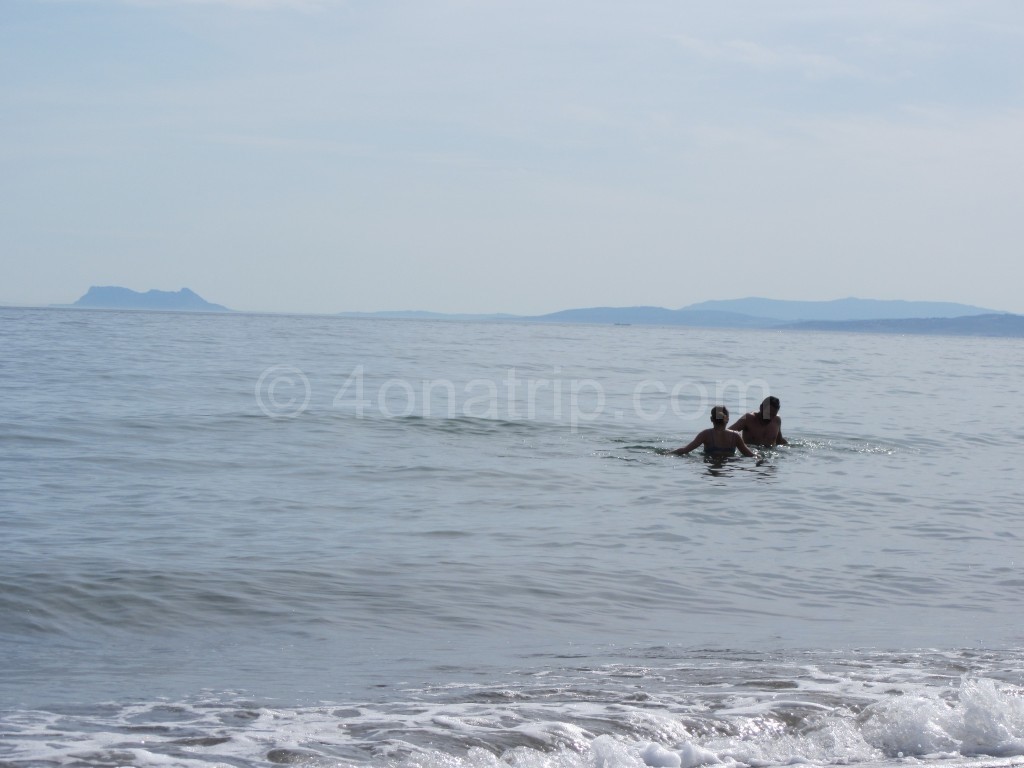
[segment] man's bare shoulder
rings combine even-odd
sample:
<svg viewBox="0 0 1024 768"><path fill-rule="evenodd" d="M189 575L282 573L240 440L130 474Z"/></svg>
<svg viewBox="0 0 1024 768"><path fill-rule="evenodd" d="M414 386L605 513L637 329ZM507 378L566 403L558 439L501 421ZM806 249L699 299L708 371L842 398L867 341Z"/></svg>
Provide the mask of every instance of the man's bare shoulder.
<svg viewBox="0 0 1024 768"><path fill-rule="evenodd" d="M756 415L756 413L752 412L750 413L745 413L738 417L734 423L729 428L733 430L740 430L748 427L750 422Z"/></svg>

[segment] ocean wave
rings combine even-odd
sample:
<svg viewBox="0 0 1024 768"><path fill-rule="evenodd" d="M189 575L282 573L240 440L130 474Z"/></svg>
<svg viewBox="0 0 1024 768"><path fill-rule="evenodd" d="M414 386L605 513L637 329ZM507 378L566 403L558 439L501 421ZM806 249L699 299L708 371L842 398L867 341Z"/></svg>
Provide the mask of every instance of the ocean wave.
<svg viewBox="0 0 1024 768"><path fill-rule="evenodd" d="M948 678L950 657L918 655L907 664L896 657L863 657L859 666L851 656L823 670L820 659L806 657L786 663L737 662L720 655L715 663L683 667L568 669L554 676L549 671L489 686L459 685L407 691L404 701L322 703L315 706L285 707L235 694L207 694L190 700L3 712L4 745L0 751L4 766L111 765L366 765L396 768L694 768L717 765L744 768L807 764L831 766L907 764L986 768L1024 764L1024 689L1000 680L969 675Z"/></svg>

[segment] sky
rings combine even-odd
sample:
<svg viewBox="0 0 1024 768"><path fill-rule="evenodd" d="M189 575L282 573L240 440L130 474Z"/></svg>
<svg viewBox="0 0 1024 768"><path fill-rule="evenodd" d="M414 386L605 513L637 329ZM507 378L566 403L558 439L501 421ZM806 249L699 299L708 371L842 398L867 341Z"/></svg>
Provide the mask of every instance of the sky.
<svg viewBox="0 0 1024 768"><path fill-rule="evenodd" d="M863 298L953 301L1024 314L1024 4L1016 0L706 0L477 0L0 0L0 305L70 304L94 284L165 290L189 289L236 310L319 313L387 310L535 314L576 307L650 305L677 308L703 300L757 296L796 300Z"/></svg>

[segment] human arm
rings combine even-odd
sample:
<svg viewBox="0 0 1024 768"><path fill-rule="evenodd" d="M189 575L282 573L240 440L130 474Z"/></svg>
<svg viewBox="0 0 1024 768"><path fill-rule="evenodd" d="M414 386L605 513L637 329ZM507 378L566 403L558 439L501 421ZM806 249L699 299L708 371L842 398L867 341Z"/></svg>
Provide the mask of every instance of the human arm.
<svg viewBox="0 0 1024 768"><path fill-rule="evenodd" d="M732 431L742 431L745 426L747 415L748 414L744 414L737 419L728 429Z"/></svg>
<svg viewBox="0 0 1024 768"><path fill-rule="evenodd" d="M670 455L685 455L687 454L704 443L706 430L698 434L690 443L683 447L674 450L670 452Z"/></svg>
<svg viewBox="0 0 1024 768"><path fill-rule="evenodd" d="M736 446L740 453L747 457L756 458L757 454L748 447L740 434L736 434Z"/></svg>
<svg viewBox="0 0 1024 768"><path fill-rule="evenodd" d="M774 445L789 445L788 441L783 436L781 430L781 418L776 415L775 424L775 436Z"/></svg>

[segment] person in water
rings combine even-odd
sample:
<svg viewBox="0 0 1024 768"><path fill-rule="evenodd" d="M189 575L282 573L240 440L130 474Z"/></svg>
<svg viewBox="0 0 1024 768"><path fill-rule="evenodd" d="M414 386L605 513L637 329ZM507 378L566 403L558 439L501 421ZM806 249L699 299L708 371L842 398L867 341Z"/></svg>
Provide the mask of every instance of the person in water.
<svg viewBox="0 0 1024 768"><path fill-rule="evenodd" d="M746 444L741 434L731 431L726 428L729 418L728 409L724 406L715 406L711 413L712 428L703 430L687 445L670 452L674 455L686 455L698 447L703 445L705 457L709 459L718 460L735 455L737 450L745 456L752 457L756 455Z"/></svg>
<svg viewBox="0 0 1024 768"><path fill-rule="evenodd" d="M781 419L778 414L780 409L780 399L770 395L763 400L758 411L749 412L738 418L728 429L740 432L744 441L749 444L770 447L777 445L790 445L781 432Z"/></svg>

